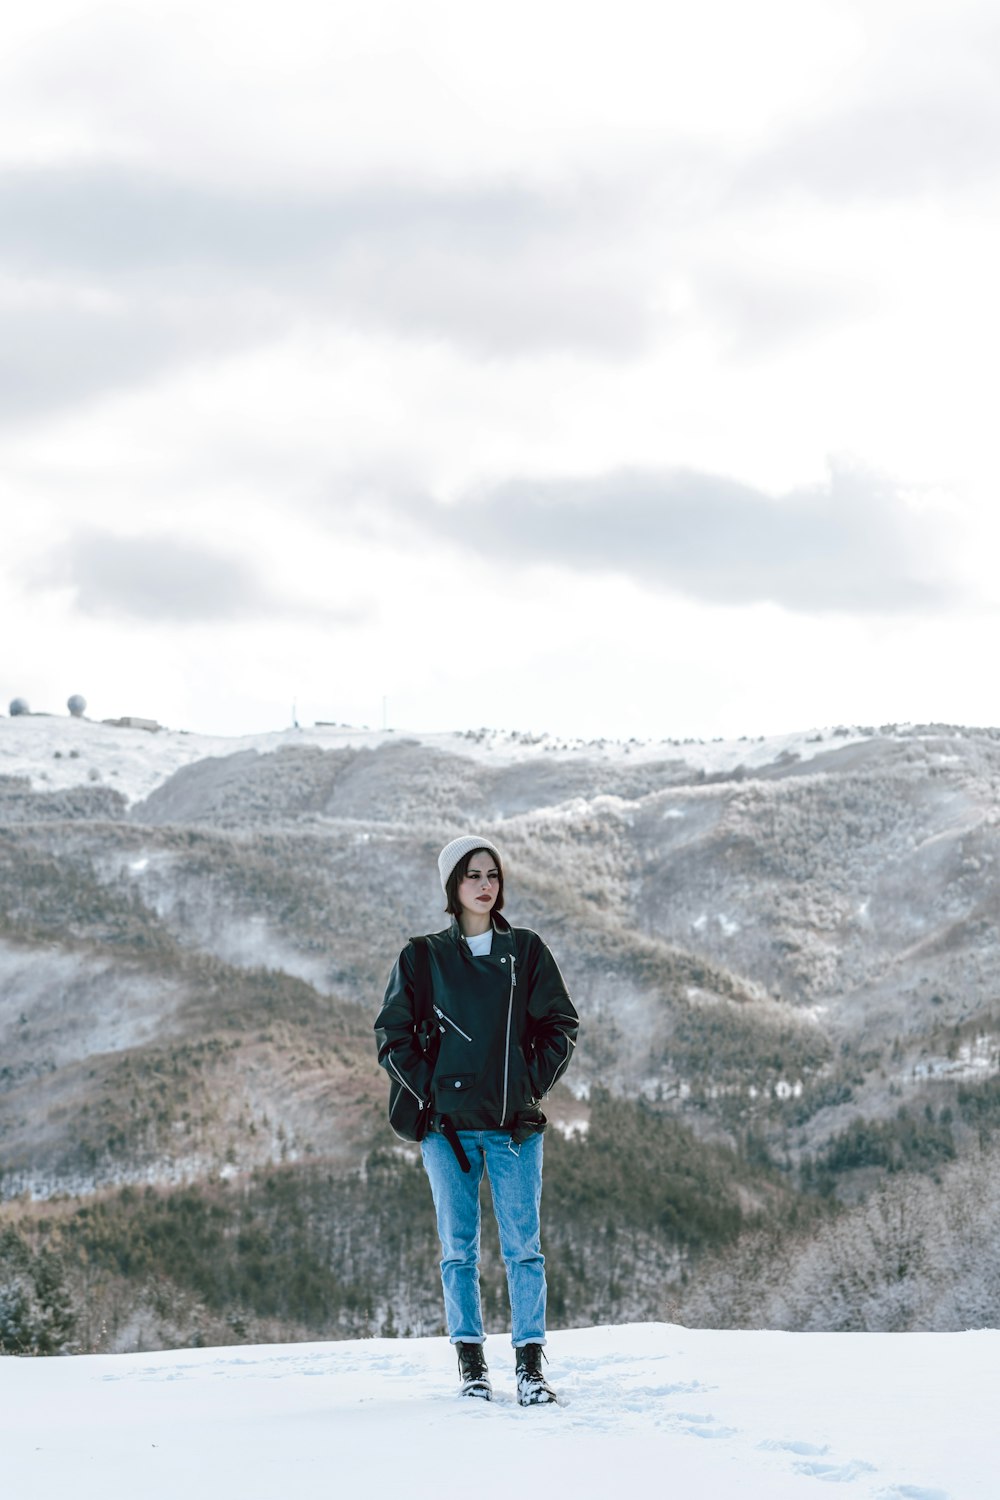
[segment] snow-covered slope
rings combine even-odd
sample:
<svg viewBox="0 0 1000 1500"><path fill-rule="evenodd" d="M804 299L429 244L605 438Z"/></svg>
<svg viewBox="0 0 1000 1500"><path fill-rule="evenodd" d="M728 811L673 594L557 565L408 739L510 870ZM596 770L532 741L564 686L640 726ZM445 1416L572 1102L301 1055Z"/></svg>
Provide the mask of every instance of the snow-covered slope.
<svg viewBox="0 0 1000 1500"><path fill-rule="evenodd" d="M350 727L320 726L229 738L162 729L153 732L67 717L34 715L0 718L0 775L29 777L34 790L57 790L99 782L118 790L130 803L144 799L181 768L208 757L223 757L247 750L267 755L285 746L311 745L321 749L369 749L411 738L428 747L498 766L554 756L573 761L678 761L705 773L726 773L741 765L752 768L774 765L782 757L806 761L817 754L869 737L863 732L806 731L751 741L714 742L567 740L547 736L487 731L436 733L376 731Z"/></svg>
<svg viewBox="0 0 1000 1500"><path fill-rule="evenodd" d="M1000 1333L904 1335L800 1335L693 1331L661 1324L574 1330L551 1335L549 1375L564 1398L559 1408L519 1409L513 1399L510 1349L499 1335L486 1343L498 1396L491 1405L456 1398L452 1349L441 1339L210 1349L141 1355L0 1361L0 1418L5 1494L16 1500L97 1500L128 1495L167 1500L183 1494L238 1500L470 1493L478 1500L506 1500L519 1492L593 1500L627 1492L657 1500L810 1500L820 1480L859 1500L974 1500L995 1494L1000 1455L996 1409Z"/></svg>

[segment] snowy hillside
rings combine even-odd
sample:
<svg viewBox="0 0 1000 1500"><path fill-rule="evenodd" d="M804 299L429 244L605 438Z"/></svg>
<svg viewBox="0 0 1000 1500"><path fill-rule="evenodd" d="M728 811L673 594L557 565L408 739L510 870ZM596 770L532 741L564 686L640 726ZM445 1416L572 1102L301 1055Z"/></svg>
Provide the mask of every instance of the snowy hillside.
<svg viewBox="0 0 1000 1500"><path fill-rule="evenodd" d="M0 719L0 1286L15 1286L7 1348L137 1349L441 1332L433 1226L424 1174L390 1137L370 1026L391 964L407 935L443 925L435 853L460 828L490 829L506 856L509 916L550 940L584 1022L572 1072L549 1099L546 1186L558 1321L576 1326L666 1321L720 1328L867 1331L966 1330L1000 1320L1000 732L942 726L820 730L767 741L580 745L482 730L426 737L325 726L236 741L41 716ZM491 1263L486 1280L499 1294L503 1267ZM386 1213L390 1186L407 1213Z"/></svg>
<svg viewBox="0 0 1000 1500"><path fill-rule="evenodd" d="M995 1494L1000 1455L996 1411L1000 1333L905 1335L804 1335L698 1332L660 1323L557 1332L549 1338L550 1374L564 1401L558 1408L521 1410L513 1400L510 1348L499 1335L486 1342L497 1394L492 1405L456 1398L452 1350L443 1338L192 1350L162 1354L0 1361L0 1414L5 1494L16 1500L97 1500L132 1494L144 1500L174 1500L178 1494L272 1500L468 1490L479 1500L505 1500L517 1492L598 1500L627 1491L656 1500L815 1500L818 1480L857 1500L981 1500Z"/></svg>
<svg viewBox="0 0 1000 1500"><path fill-rule="evenodd" d="M576 740L489 730L446 733L375 731L347 726L316 726L238 737L209 736L162 728L153 732L63 716L37 715L0 718L0 776L27 776L35 790L59 790L100 781L120 792L129 803L143 799L183 767L204 759L251 752L264 756L286 747L307 745L322 749L370 749L404 740L416 741L428 748L495 765L511 765L554 756L567 761L640 763L673 759L706 774L728 772L740 765L756 768L775 764L782 757L805 761L833 744L842 746L867 738L870 732L841 730L831 742L832 731L808 731L760 739L712 742Z"/></svg>

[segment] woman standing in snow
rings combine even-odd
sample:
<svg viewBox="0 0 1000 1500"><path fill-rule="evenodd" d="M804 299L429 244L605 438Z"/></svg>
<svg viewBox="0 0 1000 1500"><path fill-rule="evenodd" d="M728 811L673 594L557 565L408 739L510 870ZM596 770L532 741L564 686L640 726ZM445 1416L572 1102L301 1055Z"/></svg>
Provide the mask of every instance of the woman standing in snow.
<svg viewBox="0 0 1000 1500"><path fill-rule="evenodd" d="M441 1270L448 1335L457 1349L462 1394L490 1399L492 1392L483 1346L485 1339L479 1285L480 1187L484 1169L488 1175L508 1284L519 1404L544 1404L557 1398L541 1372L545 1335L546 1284L539 1229L544 1119L538 1104L569 1066L579 1019L552 954L534 931L511 927L501 913L504 900L503 866L495 843L477 835L463 835L445 846L437 861L451 927L423 939L438 1044L428 1057L416 1036L419 1003L415 942L406 945L394 965L375 1027L381 1066L431 1111L421 1150L434 1201L442 1250Z"/></svg>

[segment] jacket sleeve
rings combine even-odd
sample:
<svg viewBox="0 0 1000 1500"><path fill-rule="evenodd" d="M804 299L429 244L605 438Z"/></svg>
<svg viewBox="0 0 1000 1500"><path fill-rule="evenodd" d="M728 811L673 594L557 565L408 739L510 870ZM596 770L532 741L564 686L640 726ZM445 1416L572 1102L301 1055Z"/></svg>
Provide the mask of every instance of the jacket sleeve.
<svg viewBox="0 0 1000 1500"><path fill-rule="evenodd" d="M575 1046L579 1027L579 1018L555 959L541 939L532 933L527 955L526 976L528 994L526 1024L526 1052L530 1081L536 1100L549 1092L569 1066Z"/></svg>
<svg viewBox="0 0 1000 1500"><path fill-rule="evenodd" d="M413 947L410 943L400 954L389 977L382 1008L374 1024L380 1064L390 1076L398 1080L423 1104L428 1101L433 1066L424 1055L415 1032L414 985L414 962Z"/></svg>

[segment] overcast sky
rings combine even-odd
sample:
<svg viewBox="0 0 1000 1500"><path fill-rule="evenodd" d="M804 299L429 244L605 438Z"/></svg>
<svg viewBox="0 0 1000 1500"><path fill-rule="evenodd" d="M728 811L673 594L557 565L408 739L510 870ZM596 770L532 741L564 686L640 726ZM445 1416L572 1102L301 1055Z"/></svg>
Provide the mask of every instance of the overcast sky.
<svg viewBox="0 0 1000 1500"><path fill-rule="evenodd" d="M178 728L240 734L318 719L418 729L493 727L606 737L758 734L846 722L1000 722L992 652L1000 616L996 357L1000 333L1000 20L990 0L683 0L419 0L128 0L39 0L6 20L0 67L0 694L52 712L82 692L94 717L139 713Z"/></svg>

